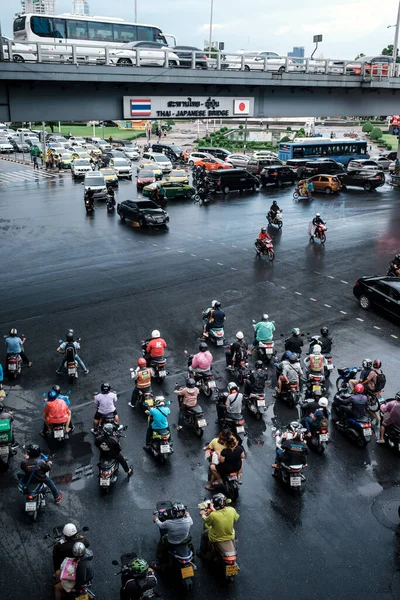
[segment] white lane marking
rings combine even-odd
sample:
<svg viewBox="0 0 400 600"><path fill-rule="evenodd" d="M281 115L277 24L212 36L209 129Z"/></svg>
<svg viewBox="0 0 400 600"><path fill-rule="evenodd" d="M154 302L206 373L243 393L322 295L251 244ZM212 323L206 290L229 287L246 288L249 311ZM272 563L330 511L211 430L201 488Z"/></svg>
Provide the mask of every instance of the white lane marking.
<svg viewBox="0 0 400 600"><path fill-rule="evenodd" d="M344 284L348 284L348 282L344 280L340 280L340 282Z"/></svg>
<svg viewBox="0 0 400 600"><path fill-rule="evenodd" d="M151 244L154 246L158 246L159 245L155 243Z"/></svg>
<svg viewBox="0 0 400 600"><path fill-rule="evenodd" d="M238 269L231 267L231 271L232 270L236 271Z"/></svg>
<svg viewBox="0 0 400 600"><path fill-rule="evenodd" d="M197 236L197 239L205 239L201 236Z"/></svg>
<svg viewBox="0 0 400 600"><path fill-rule="evenodd" d="M215 241L211 239L207 240L210 242L214 242Z"/></svg>
<svg viewBox="0 0 400 600"><path fill-rule="evenodd" d="M145 242L141 240L139 240L139 244L140 243L144 244Z"/></svg>
<svg viewBox="0 0 400 600"><path fill-rule="evenodd" d="M210 260L211 259L205 258L204 259L204 260L209 262Z"/></svg>
<svg viewBox="0 0 400 600"><path fill-rule="evenodd" d="M244 251L248 251L248 249L247 248L243 248Z"/></svg>
<svg viewBox="0 0 400 600"><path fill-rule="evenodd" d="M176 251L179 253L184 253L184 251L180 250Z"/></svg>
<svg viewBox="0 0 400 600"><path fill-rule="evenodd" d="M356 318L356 320L358 320L359 322L363 322L365 321L361 318Z"/></svg>
<svg viewBox="0 0 400 600"><path fill-rule="evenodd" d="M191 254L192 257L196 257L196 255L195 254Z"/></svg>
<svg viewBox="0 0 400 600"><path fill-rule="evenodd" d="M399 337L393 334L391 334L391 337L395 339L399 339L397 338Z"/></svg>
<svg viewBox="0 0 400 600"><path fill-rule="evenodd" d="M375 330L380 330L381 328L377 326L373 326L373 328L377 329Z"/></svg>
<svg viewBox="0 0 400 600"><path fill-rule="evenodd" d="M236 245L232 245L232 248L237 248L237 246Z"/></svg>
<svg viewBox="0 0 400 600"><path fill-rule="evenodd" d="M280 286L281 288L286 290L287 288L284 286Z"/></svg>
<svg viewBox="0 0 400 600"><path fill-rule="evenodd" d="M347 315L347 312L340 310L339 312L345 315Z"/></svg>
<svg viewBox="0 0 400 600"><path fill-rule="evenodd" d="M317 302L317 299L310 297L309 299L314 302Z"/></svg>
<svg viewBox="0 0 400 600"><path fill-rule="evenodd" d="M334 277L329 275L327 277L331 279L334 279Z"/></svg>
<svg viewBox="0 0 400 600"><path fill-rule="evenodd" d="M222 245L227 245L223 242L219 243Z"/></svg>
<svg viewBox="0 0 400 600"><path fill-rule="evenodd" d="M315 270L314 269L314 273L318 274L322 274L321 273Z"/></svg>
<svg viewBox="0 0 400 600"><path fill-rule="evenodd" d="M331 305L327 304L324 304L325 307L331 308Z"/></svg>
<svg viewBox="0 0 400 600"><path fill-rule="evenodd" d="M296 291L295 294L300 295L302 295L302 293Z"/></svg>
<svg viewBox="0 0 400 600"><path fill-rule="evenodd" d="M217 265L222 266L223 266L223 263L219 263L218 261Z"/></svg>

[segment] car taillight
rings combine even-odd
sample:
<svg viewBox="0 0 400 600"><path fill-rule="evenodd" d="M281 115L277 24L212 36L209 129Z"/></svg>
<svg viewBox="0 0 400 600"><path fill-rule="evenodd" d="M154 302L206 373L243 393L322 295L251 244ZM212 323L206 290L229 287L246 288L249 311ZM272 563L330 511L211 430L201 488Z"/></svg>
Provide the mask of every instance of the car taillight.
<svg viewBox="0 0 400 600"><path fill-rule="evenodd" d="M358 281L356 281L354 285L354 287L356 287L360 285Z"/></svg>
<svg viewBox="0 0 400 600"><path fill-rule="evenodd" d="M29 495L28 498L28 500L33 500L33 496Z"/></svg>

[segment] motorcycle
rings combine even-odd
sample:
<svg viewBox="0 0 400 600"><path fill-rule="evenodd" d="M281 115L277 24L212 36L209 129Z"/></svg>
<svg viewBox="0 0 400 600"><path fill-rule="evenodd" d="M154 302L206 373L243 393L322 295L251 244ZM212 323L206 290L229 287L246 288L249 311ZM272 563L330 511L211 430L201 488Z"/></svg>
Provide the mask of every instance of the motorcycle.
<svg viewBox="0 0 400 600"><path fill-rule="evenodd" d="M210 366L210 371L195 371L192 367L193 354L188 357L188 377L194 378L197 386L200 390L207 398L211 398L216 387L216 382Z"/></svg>
<svg viewBox="0 0 400 600"><path fill-rule="evenodd" d="M94 212L95 208L94 206L94 202L93 198L90 198L86 197L85 200L85 205L86 213L88 214Z"/></svg>
<svg viewBox="0 0 400 600"><path fill-rule="evenodd" d="M243 384L246 377L248 377L249 371L249 365L245 358L239 361L232 364L231 366L227 367L232 375L237 380L239 384Z"/></svg>
<svg viewBox="0 0 400 600"><path fill-rule="evenodd" d="M301 491L302 486L306 479L303 473L304 464L299 464L289 465L281 461L279 468L275 468L273 475L291 488L296 491ZM276 447L279 448L281 447L282 436L285 430L286 429L281 430L276 430L274 434L276 441Z"/></svg>
<svg viewBox="0 0 400 600"><path fill-rule="evenodd" d="M277 398L281 400L290 408L294 408L299 403L300 395L300 391L298 383L289 383L287 384L283 384L281 392L278 394L277 392Z"/></svg>
<svg viewBox="0 0 400 600"><path fill-rule="evenodd" d="M108 195L106 201L106 208L108 213L110 213L114 211L115 209L116 203L114 195L110 196L111 195Z"/></svg>
<svg viewBox="0 0 400 600"><path fill-rule="evenodd" d="M273 358L276 354L276 352L274 349L274 341L273 340L269 341L259 341L257 347L257 354L259 359L265 363L269 364Z"/></svg>
<svg viewBox="0 0 400 600"><path fill-rule="evenodd" d="M125 585L132 577L131 572L130 566L133 560L138 557L136 553L132 552L121 555L120 561L115 560L111 561L114 566L118 566L122 569L119 572L115 573L116 576L121 575L121 590ZM144 591L139 600L148 600L158 598L160 598L159 594L155 593L154 589L148 589ZM154 587L157 585L157 579L152 571Z"/></svg>
<svg viewBox="0 0 400 600"><path fill-rule="evenodd" d="M324 370L324 374L326 379L329 379L330 375L334 368L333 362L333 358L331 353L322 353L327 362L327 365ZM310 345L309 349L309 353L312 353L314 345L317 343L321 345L321 338L317 335L310 337L309 339Z"/></svg>
<svg viewBox="0 0 400 600"><path fill-rule="evenodd" d="M198 188L194 197L194 201L195 203L204 204L213 200L213 195L215 192L215 186L211 184L207 186L200 184Z"/></svg>
<svg viewBox="0 0 400 600"><path fill-rule="evenodd" d="M321 392L323 395L326 391L325 382L325 376L321 371L321 373L309 371L306 362L304 362L306 369L305 375L306 385L306 390L309 396L313 396L312 395L317 392Z"/></svg>
<svg viewBox="0 0 400 600"><path fill-rule="evenodd" d="M154 406L154 400L152 391L144 391L139 388L138 393L136 405L138 406L138 405L142 407L143 411L144 411L148 410ZM129 370L134 371L134 368Z"/></svg>
<svg viewBox="0 0 400 600"><path fill-rule="evenodd" d="M279 228L277 229L282 229L283 225L282 215L282 211L277 211L273 216L269 211L266 217L269 225L275 225Z"/></svg>
<svg viewBox="0 0 400 600"><path fill-rule="evenodd" d="M322 418L318 427L311 428L311 436L306 435L305 440L309 448L316 451L319 454L323 454L329 441L329 422L326 418ZM308 404L315 400L312 398L302 400L298 403L297 407L299 419L302 423L307 413Z"/></svg>
<svg viewBox="0 0 400 600"><path fill-rule="evenodd" d="M98 472L99 483L100 489L104 491L105 493L109 493L112 484L116 482L118 477L119 466L119 462L114 458L110 459L104 459L100 458L98 464L99 474ZM127 430L127 426L124 427L120 426L116 426L114 427L119 428L114 430L114 436L118 438L127 436L120 433L119 429ZM95 437L101 435L101 427L99 427L95 433Z"/></svg>
<svg viewBox="0 0 400 600"><path fill-rule="evenodd" d="M244 396L244 400L245 404L250 412L255 416L257 420L261 419L263 414L267 411L266 410L265 393L250 393L249 396Z"/></svg>
<svg viewBox="0 0 400 600"><path fill-rule="evenodd" d="M385 427L384 434L384 439L387 445L392 449L399 455L400 453L400 428L395 425L390 425L387 427Z"/></svg>
<svg viewBox="0 0 400 600"><path fill-rule="evenodd" d="M350 379L356 379L358 373L362 371L362 367L354 366L352 367L347 367L342 369L338 369L338 374L339 376L336 381L336 387L338 392L344 392L348 391L349 387L349 383Z"/></svg>
<svg viewBox="0 0 400 600"><path fill-rule="evenodd" d="M203 436L205 427L207 427L207 422L204 416L203 410L200 405L196 404L195 406L191 407L186 407L183 414L184 423L193 429L197 437L202 438ZM182 407L182 402L181 397L178 396L179 406Z"/></svg>
<svg viewBox="0 0 400 600"><path fill-rule="evenodd" d="M320 240L321 244L324 244L326 240L326 235L327 229L326 225L319 224L316 228L313 235L310 236L310 241L314 241L315 238Z"/></svg>
<svg viewBox="0 0 400 600"><path fill-rule="evenodd" d="M268 240L265 241L261 243L257 238L254 244L254 247L257 257L264 256L268 256L268 257L271 262L275 259L275 254L272 241Z"/></svg>
<svg viewBox="0 0 400 600"><path fill-rule="evenodd" d="M225 412L224 416L219 420L221 429L230 429L232 433L236 433L237 435L242 434L246 435L246 431L245 420L241 414L237 413L229 413ZM217 403L221 404L225 404L227 396L227 392L218 389L217 396Z"/></svg>
<svg viewBox="0 0 400 600"><path fill-rule="evenodd" d="M168 572L174 582L179 580L181 585L186 593L191 592L193 588L193 582L195 571L193 547L190 536L188 540L176 545L168 544L169 563L161 566L163 570ZM169 520L174 518L172 514L172 504L169 500L156 503L156 510L152 513L162 522ZM168 533L167 529L160 528L160 538Z"/></svg>
<svg viewBox="0 0 400 600"><path fill-rule="evenodd" d="M12 444L12 440L13 436L12 431L12 425L9 419L1 419L1 413L0 415L0 470L7 471L10 465L10 460L13 455L16 454L16 450L13 449Z"/></svg>
<svg viewBox="0 0 400 600"><path fill-rule="evenodd" d="M14 354L7 354L6 365L6 371L8 379L16 379L21 374L22 368L22 359L19 353ZM24 334L21 334L22 343L26 342L26 338ZM9 337L6 334L4 337L5 338Z"/></svg>
<svg viewBox="0 0 400 600"><path fill-rule="evenodd" d="M363 448L371 441L372 435L371 419L368 416L357 420L347 414L341 422L337 407L335 404L335 400L338 395L337 394L332 405L331 414L336 427L340 431L353 442L357 444L358 447Z"/></svg>
<svg viewBox="0 0 400 600"><path fill-rule="evenodd" d="M154 431L153 429L149 452L163 465L165 465L169 457L173 452L173 444L171 440L170 430Z"/></svg>
<svg viewBox="0 0 400 600"><path fill-rule="evenodd" d="M18 477L22 477L18 481L18 489L20 493L26 496L25 503L25 512L32 521L36 521L39 510L45 507L46 503L46 495L51 492L44 483L40 482L24 483L22 478L26 478L26 474L22 472L18 472ZM40 458L47 462L49 457L41 453Z"/></svg>
<svg viewBox="0 0 400 600"><path fill-rule="evenodd" d="M146 357L146 348L149 340L144 340L146 341L142 341L142 351L144 358L146 358L148 366L152 368L155 374L154 378L156 382L161 384L164 380L168 373L166 369L166 361L165 357Z"/></svg>
<svg viewBox="0 0 400 600"><path fill-rule="evenodd" d="M221 542L209 543L209 546L211 555L211 561L216 563L218 567L227 581L233 581L231 580L239 574L239 567L237 563L237 553L236 549L237 539ZM207 500L197 505L199 509L205 511L208 515L214 510L212 500Z"/></svg>
<svg viewBox="0 0 400 600"><path fill-rule="evenodd" d="M65 367L68 375L69 383L73 383L78 377L78 364L76 360L76 351L73 343L67 343L64 354L65 358L64 366ZM77 341L78 343L82 340L78 337ZM64 343L60 338L59 343L60 344Z"/></svg>

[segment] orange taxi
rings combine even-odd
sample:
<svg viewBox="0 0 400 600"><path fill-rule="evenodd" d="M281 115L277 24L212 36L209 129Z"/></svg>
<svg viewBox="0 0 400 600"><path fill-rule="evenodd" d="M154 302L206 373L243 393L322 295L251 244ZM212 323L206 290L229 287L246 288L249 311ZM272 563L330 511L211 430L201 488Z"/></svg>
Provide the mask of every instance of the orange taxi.
<svg viewBox="0 0 400 600"><path fill-rule="evenodd" d="M195 166L201 166L199 167L205 166L206 170L212 171L215 170L228 169L232 169L232 164L213 157L214 158L209 158L201 159L194 162Z"/></svg>

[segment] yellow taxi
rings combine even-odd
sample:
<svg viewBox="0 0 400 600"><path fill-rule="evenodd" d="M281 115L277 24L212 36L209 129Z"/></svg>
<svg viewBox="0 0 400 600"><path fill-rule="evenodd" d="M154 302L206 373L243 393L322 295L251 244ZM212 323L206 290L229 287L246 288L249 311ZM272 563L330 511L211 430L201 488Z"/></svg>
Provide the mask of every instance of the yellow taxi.
<svg viewBox="0 0 400 600"><path fill-rule="evenodd" d="M306 182L312 182L315 192L323 192L327 194L335 193L340 191L342 187L340 180L337 176L326 174L328 175L316 175L304 180L299 181L299 188Z"/></svg>
<svg viewBox="0 0 400 600"><path fill-rule="evenodd" d="M163 179L163 174L162 170L158 165L157 163L151 162L141 162L138 166L138 174L141 169L145 169L146 171L150 170L153 171L154 175L157 180L159 180Z"/></svg>
<svg viewBox="0 0 400 600"><path fill-rule="evenodd" d="M185 170L181 169L175 169L171 171L171 172L166 178L166 180L171 182L178 183L189 183L189 176L187 172Z"/></svg>
<svg viewBox="0 0 400 600"><path fill-rule="evenodd" d="M108 167L99 169L99 172L103 174L106 184L113 185L118 185L118 178L117 174L113 168Z"/></svg>
<svg viewBox="0 0 400 600"><path fill-rule="evenodd" d="M67 153L61 153L57 156L59 156L59 162L60 166L64 169L69 169L71 168L72 160L73 160L71 155L68 151Z"/></svg>
<svg viewBox="0 0 400 600"><path fill-rule="evenodd" d="M89 154L86 149L75 148L71 153L73 158L89 159L91 158Z"/></svg>
<svg viewBox="0 0 400 600"><path fill-rule="evenodd" d="M99 148L93 144L89 144L89 143L83 146L84 149L90 154L101 157L102 156L102 152L100 148Z"/></svg>

